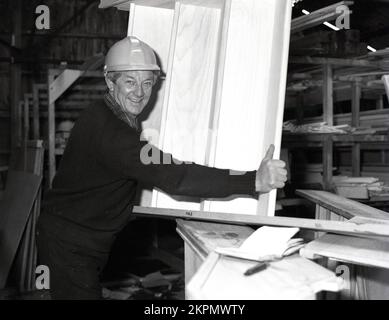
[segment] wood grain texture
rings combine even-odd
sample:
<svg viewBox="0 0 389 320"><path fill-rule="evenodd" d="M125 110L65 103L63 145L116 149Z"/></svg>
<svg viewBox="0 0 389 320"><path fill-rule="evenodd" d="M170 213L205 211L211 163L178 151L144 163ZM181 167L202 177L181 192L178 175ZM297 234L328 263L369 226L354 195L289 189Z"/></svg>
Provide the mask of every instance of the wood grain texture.
<svg viewBox="0 0 389 320"><path fill-rule="evenodd" d="M221 9L196 6L177 1L176 6L170 47L171 53L167 78L168 91L164 96L164 112L162 118L160 144L161 149L173 154L178 160L194 162L198 164L205 164L210 113L212 108L214 77L216 62L218 29ZM153 204L159 207L166 207L200 209L200 202L178 201L161 192L155 193Z"/></svg>
<svg viewBox="0 0 389 320"><path fill-rule="evenodd" d="M284 99L287 59L290 25L290 3L286 1L232 1L225 1L230 5L225 9L224 16L229 18L223 27L228 29L226 37L221 39L221 46L225 45L226 51L220 62L223 66L222 76L217 80L222 84L216 93L217 108L216 115L217 122L214 126L216 136L211 147L209 165L229 169L245 171L258 169L260 163L267 149L272 142L276 145L275 158L279 158ZM214 201L205 203L204 210L267 215L274 215L275 201L275 190L269 194L262 196L259 202L254 199L240 198L229 201Z"/></svg>
<svg viewBox="0 0 389 320"><path fill-rule="evenodd" d="M177 222L177 228L182 233L187 235L196 245L199 249L199 251L204 253L204 256L206 256L217 247L239 247L254 231L254 229L247 226L241 226L226 224L201 222L197 221L178 219Z"/></svg>
<svg viewBox="0 0 389 320"><path fill-rule="evenodd" d="M347 222L320 220L300 218L278 217L273 217L253 215L234 214L222 212L210 212L190 210L170 209L134 206L133 211L134 214L145 216L152 216L164 218L181 218L204 221L235 224L240 225L262 225L286 227L296 227L304 229L330 232L340 234L354 235L364 237L389 237L389 229L387 224L382 222L385 220L373 219L377 221L368 221L364 222L358 221L349 221Z"/></svg>
<svg viewBox="0 0 389 320"><path fill-rule="evenodd" d="M326 234L321 237L307 244L299 253L306 258L313 259L321 256L359 265L378 267L389 269L389 241L363 238L351 237L342 235Z"/></svg>
<svg viewBox="0 0 389 320"><path fill-rule="evenodd" d="M337 195L329 192L316 190L296 190L296 194L306 198L333 212L342 216L349 219L355 217L361 217L381 219L385 220L389 220L389 214L386 212L355 201Z"/></svg>
<svg viewBox="0 0 389 320"><path fill-rule="evenodd" d="M189 281L199 268L208 255L217 247L239 247L247 237L248 237L255 231L251 228L246 226L229 225L225 224L209 223L179 219L177 221L177 231L185 243L185 283L188 285Z"/></svg>
<svg viewBox="0 0 389 320"><path fill-rule="evenodd" d="M137 37L151 46L157 55L159 65L163 73L167 73L169 54L170 42L173 23L174 10L159 7L138 5L137 3L131 3L128 27L127 35L132 35ZM162 107L164 98L166 81L161 79L154 88L154 92L148 105L141 119L142 127L142 137L154 146L159 146L162 111ZM152 190L143 190L141 196L141 204L147 206L152 204Z"/></svg>

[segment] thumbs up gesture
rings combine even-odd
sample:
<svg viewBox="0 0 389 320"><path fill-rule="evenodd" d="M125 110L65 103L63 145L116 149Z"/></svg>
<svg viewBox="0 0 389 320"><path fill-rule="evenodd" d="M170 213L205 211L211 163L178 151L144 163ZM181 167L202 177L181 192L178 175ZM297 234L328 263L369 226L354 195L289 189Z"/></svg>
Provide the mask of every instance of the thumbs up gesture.
<svg viewBox="0 0 389 320"><path fill-rule="evenodd" d="M267 151L265 157L264 157L256 174L256 181L255 183L257 192L266 193L270 191L275 188L283 188L287 179L287 171L285 168L285 162L281 160L277 160L273 159L273 156L275 148L272 143Z"/></svg>

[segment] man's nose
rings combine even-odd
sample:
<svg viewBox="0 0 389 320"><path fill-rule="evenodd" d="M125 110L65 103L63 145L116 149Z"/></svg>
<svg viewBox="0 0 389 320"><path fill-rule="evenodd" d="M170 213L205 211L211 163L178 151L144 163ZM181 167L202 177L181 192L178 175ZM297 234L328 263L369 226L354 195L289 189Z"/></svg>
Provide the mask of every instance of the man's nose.
<svg viewBox="0 0 389 320"><path fill-rule="evenodd" d="M138 97L143 97L144 95L144 91L142 85L140 84L141 85L137 85L137 87L135 91L135 95Z"/></svg>

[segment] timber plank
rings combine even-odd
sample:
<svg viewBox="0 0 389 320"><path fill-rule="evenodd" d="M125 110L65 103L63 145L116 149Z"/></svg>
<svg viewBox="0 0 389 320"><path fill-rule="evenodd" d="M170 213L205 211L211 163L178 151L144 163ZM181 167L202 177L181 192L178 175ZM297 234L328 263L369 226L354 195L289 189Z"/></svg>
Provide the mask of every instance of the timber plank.
<svg viewBox="0 0 389 320"><path fill-rule="evenodd" d="M389 220L389 214L386 212L355 201L340 196L329 192L316 190L296 190L296 194L306 198L328 209L332 212L336 213L344 217L349 219L355 217L362 217Z"/></svg>
<svg viewBox="0 0 389 320"><path fill-rule="evenodd" d="M367 266L378 267L389 269L389 241L380 239L359 238L341 235L330 234L326 234L319 238L309 243L303 248L300 250L300 254L304 257L312 259L322 256L350 263Z"/></svg>
<svg viewBox="0 0 389 320"><path fill-rule="evenodd" d="M382 222L382 220L374 221L362 221L348 222L308 219L302 218L276 217L271 217L265 216L236 214L232 213L198 211L190 210L170 209L147 207L134 206L133 213L145 216L157 216L161 218L183 218L187 219L242 225L264 225L286 227L296 227L304 229L354 235L364 237L389 237L389 229L387 224L376 222Z"/></svg>

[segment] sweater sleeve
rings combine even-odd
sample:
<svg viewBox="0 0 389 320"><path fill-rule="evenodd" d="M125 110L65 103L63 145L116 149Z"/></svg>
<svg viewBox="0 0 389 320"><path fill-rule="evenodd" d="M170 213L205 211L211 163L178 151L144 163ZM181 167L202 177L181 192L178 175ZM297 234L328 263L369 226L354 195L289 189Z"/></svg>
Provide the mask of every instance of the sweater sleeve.
<svg viewBox="0 0 389 320"><path fill-rule="evenodd" d="M220 169L189 163L182 163L172 157L172 155L164 152L148 143L140 140L139 135L133 133L132 130L116 130L108 135L102 135L98 155L98 161L110 170L112 170L117 174L136 180L145 186L156 187L169 194L176 195L181 195L205 198L220 198L232 195L255 195L255 179L256 171L250 171L243 174L238 174L227 169Z"/></svg>

